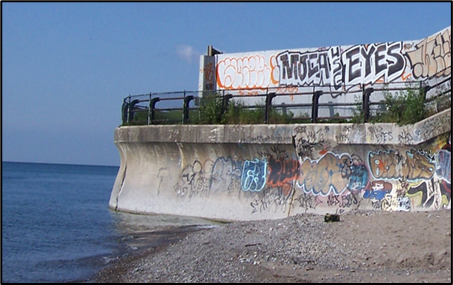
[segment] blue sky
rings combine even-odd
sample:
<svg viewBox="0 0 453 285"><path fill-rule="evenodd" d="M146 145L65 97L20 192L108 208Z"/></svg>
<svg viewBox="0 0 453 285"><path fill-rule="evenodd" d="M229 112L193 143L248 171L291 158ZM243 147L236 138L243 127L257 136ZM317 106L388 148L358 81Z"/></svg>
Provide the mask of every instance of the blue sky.
<svg viewBox="0 0 453 285"><path fill-rule="evenodd" d="M226 53L317 47L414 40L425 38L451 25L451 2L358 2L312 2L217 3L213 2L186 3L178 2L109 2L2 2L2 161L57 163L120 166L120 157L113 140L114 131L121 123L121 107L124 96L153 92L194 91L198 88L199 56L206 54L208 44Z"/></svg>

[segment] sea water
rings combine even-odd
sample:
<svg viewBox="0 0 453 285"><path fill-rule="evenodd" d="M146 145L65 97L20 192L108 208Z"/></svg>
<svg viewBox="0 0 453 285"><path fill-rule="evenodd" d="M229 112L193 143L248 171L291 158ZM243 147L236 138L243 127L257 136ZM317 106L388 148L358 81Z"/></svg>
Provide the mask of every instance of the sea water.
<svg viewBox="0 0 453 285"><path fill-rule="evenodd" d="M101 166L31 163L2 162L2 283L29 282L89 282L99 270L109 265L111 261L138 248L162 244L162 239L169 240L169 235L176 233L167 230L170 228L195 230L205 227L217 226L218 224L206 220L193 218L161 215L138 215L115 212L108 208L108 202L119 168L115 166Z"/></svg>

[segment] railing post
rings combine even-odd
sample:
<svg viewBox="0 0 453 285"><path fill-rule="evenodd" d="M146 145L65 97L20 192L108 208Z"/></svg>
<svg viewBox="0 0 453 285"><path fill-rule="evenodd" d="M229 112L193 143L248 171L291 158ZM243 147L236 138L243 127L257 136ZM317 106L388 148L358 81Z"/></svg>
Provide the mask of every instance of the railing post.
<svg viewBox="0 0 453 285"><path fill-rule="evenodd" d="M423 100L424 98L423 102L425 103L426 99L426 96L427 92L432 88L429 85L423 86L423 82L420 82L420 92L423 92Z"/></svg>
<svg viewBox="0 0 453 285"><path fill-rule="evenodd" d="M222 114L223 115L226 111L228 107L229 101L233 96L232 94L227 94L223 96Z"/></svg>
<svg viewBox="0 0 453 285"><path fill-rule="evenodd" d="M194 99L194 96L190 95L185 97L184 98L183 113L183 124L187 124L189 117L189 104L192 99Z"/></svg>
<svg viewBox="0 0 453 285"><path fill-rule="evenodd" d="M151 115L150 122L152 124L155 118L155 107L156 103L160 101L160 98L158 97L154 97L156 98L151 99L150 104L150 111Z"/></svg>
<svg viewBox="0 0 453 285"><path fill-rule="evenodd" d="M273 93L268 93L266 96L265 116L265 120L264 123L267 124L268 124L269 120L269 115L271 107L272 101L273 98L276 97L276 93L275 92Z"/></svg>
<svg viewBox="0 0 453 285"><path fill-rule="evenodd" d="M369 87L371 88L368 88L363 91L362 104L362 108L364 116L364 121L365 123L369 121L370 115L370 96L374 89L374 88Z"/></svg>
<svg viewBox="0 0 453 285"><path fill-rule="evenodd" d="M128 123L128 112L129 104L127 99L129 99L130 102L130 97L125 97L127 98L124 98L122 106L122 122L123 124Z"/></svg>
<svg viewBox="0 0 453 285"><path fill-rule="evenodd" d="M150 106L152 95L152 93L150 93L149 96L149 103L148 108L147 121L147 125L150 125L151 115L151 110Z"/></svg>
<svg viewBox="0 0 453 285"><path fill-rule="evenodd" d="M312 100L312 117L311 121L312 123L316 123L317 122L318 112L318 104L319 98L323 93L323 91L321 89L320 91L316 91L313 93Z"/></svg>
<svg viewBox="0 0 453 285"><path fill-rule="evenodd" d="M334 108L333 103L332 101L328 101L329 105L329 114L331 118L334 117L335 117L335 112Z"/></svg>
<svg viewBox="0 0 453 285"><path fill-rule="evenodd" d="M133 109L138 102L139 104L139 100L137 99L133 100L133 101L129 103L128 110L128 123L134 119L134 117L135 113L134 113Z"/></svg>

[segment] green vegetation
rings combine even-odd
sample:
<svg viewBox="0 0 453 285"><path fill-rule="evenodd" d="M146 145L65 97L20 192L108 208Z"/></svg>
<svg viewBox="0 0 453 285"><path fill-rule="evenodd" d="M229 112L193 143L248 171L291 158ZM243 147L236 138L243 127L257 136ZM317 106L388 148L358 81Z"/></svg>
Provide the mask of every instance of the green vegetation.
<svg viewBox="0 0 453 285"><path fill-rule="evenodd" d="M388 122L395 123L398 125L402 125L413 124L424 119L426 111L424 103L425 99L425 95L423 91L420 91L412 89L408 89L404 92L397 92L393 96L389 91L385 96L385 101L386 111L377 115L376 120L380 122Z"/></svg>
<svg viewBox="0 0 453 285"><path fill-rule="evenodd" d="M430 104L425 104L425 93L423 89L407 86L406 90L400 91L393 94L387 90L384 94L384 99L382 102L383 110L376 111L376 113L370 116L368 122L371 123L395 123L400 126L404 125L413 124L435 114L436 113L451 106L451 97L447 100L435 99L434 103L437 107L435 108L430 107ZM365 118L362 106L361 98L356 98L356 107L354 111L354 115L351 121L356 124L365 123Z"/></svg>
<svg viewBox="0 0 453 285"><path fill-rule="evenodd" d="M199 117L198 124L218 124L221 122L224 110L223 105L223 100L221 96L215 93L207 93L202 97L200 101Z"/></svg>
<svg viewBox="0 0 453 285"><path fill-rule="evenodd" d="M231 100L226 103L221 95L214 93L202 97L200 107L199 124L263 124L265 119L265 102L258 103L254 106L246 106L242 100ZM271 109L268 115L269 123L276 124L288 124L294 115L292 112L288 112L284 113L272 108Z"/></svg>

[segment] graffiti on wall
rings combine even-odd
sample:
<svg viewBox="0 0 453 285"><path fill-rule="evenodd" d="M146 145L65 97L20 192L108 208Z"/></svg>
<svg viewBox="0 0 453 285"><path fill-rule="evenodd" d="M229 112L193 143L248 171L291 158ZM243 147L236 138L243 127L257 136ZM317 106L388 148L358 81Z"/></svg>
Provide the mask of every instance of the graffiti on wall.
<svg viewBox="0 0 453 285"><path fill-rule="evenodd" d="M451 126L451 112L444 115L445 116L429 118L425 120L415 129L414 133L415 137L419 140L425 140L431 137L437 136L448 131L448 126Z"/></svg>
<svg viewBox="0 0 453 285"><path fill-rule="evenodd" d="M430 179L432 177L435 170L435 162L425 153L412 149L406 152L406 156L401 155L398 150L394 150L373 152L369 152L368 160L370 171L375 179L399 179L401 176L408 180Z"/></svg>
<svg viewBox="0 0 453 285"><path fill-rule="evenodd" d="M406 64L405 58L401 52L402 48L402 42L390 43L353 46L345 51L341 52L339 47L332 47L325 51L305 52L291 51L286 51L277 55L277 65L279 69L280 79L279 84L293 86L332 85L337 91L344 85L366 84L373 83L382 78L386 82L390 82L400 77L404 71Z"/></svg>
<svg viewBox="0 0 453 285"><path fill-rule="evenodd" d="M421 78L424 79L436 76L436 77L447 76L451 74L451 29L447 29L444 31L439 33L434 36L424 39L416 44L415 45L414 49L406 51L407 57L411 63L413 77L417 79Z"/></svg>
<svg viewBox="0 0 453 285"><path fill-rule="evenodd" d="M299 175L297 178L297 186L305 192L317 195L326 196L330 194L339 195L347 189L353 191L363 189L368 182L368 171L359 157L359 161L355 161L349 154L343 154L339 155L329 152L317 160L311 160L310 158L306 158L301 165L299 171Z"/></svg>
<svg viewBox="0 0 453 285"><path fill-rule="evenodd" d="M386 211L406 211L451 208L451 135L447 138L439 137L430 144L431 149L419 149L404 147L396 147L387 149L368 150L364 158L354 153L336 153L330 150L325 152L317 160L307 156L299 156L296 152L288 154L288 149L282 149L277 145L256 153L256 156L248 159L234 159L230 157L219 157L214 161L210 159L203 161L195 160L182 168L178 181L173 187L177 196L181 199L191 199L195 198L208 199L212 193L226 195L242 194L251 208L251 213L273 212L284 213L290 206L310 210L326 207L335 210L357 209L365 207ZM320 133L308 133L298 128L294 133L311 136L321 137ZM162 173L169 173L164 168Z"/></svg>
<svg viewBox="0 0 453 285"><path fill-rule="evenodd" d="M266 183L266 179L267 173L266 174L267 166L267 161L263 160L259 160L257 157L253 160L246 160L244 163L244 167L242 173L241 182L242 190L247 191L262 191Z"/></svg>
<svg viewBox="0 0 453 285"><path fill-rule="evenodd" d="M332 90L337 91L346 90L356 85L363 85L376 83L403 82L410 80L421 80L451 75L451 26L436 34L419 41L406 41L347 46L336 46L312 49L273 51L242 54L219 54L216 66L216 78L217 88L226 90L241 89L255 89L272 87L279 88L285 88L311 86L330 86Z"/></svg>
<svg viewBox="0 0 453 285"><path fill-rule="evenodd" d="M214 90L215 85L214 84L214 63L210 62L205 65L204 69L205 85L205 89L208 90Z"/></svg>

